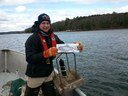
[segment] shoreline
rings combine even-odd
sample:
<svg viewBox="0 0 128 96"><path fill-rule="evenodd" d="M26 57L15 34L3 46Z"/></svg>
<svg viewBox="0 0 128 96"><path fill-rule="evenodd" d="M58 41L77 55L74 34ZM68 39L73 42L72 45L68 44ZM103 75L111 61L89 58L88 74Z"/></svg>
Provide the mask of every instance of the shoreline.
<svg viewBox="0 0 128 96"><path fill-rule="evenodd" d="M127 30L128 28L118 28L116 29L105 29L91 30L77 30L79 31L75 30L71 30L59 31L54 31L55 33L64 32L86 32L93 31L97 31L110 30ZM9 32L0 32L0 35L11 34L24 34L28 32L22 31L11 31Z"/></svg>

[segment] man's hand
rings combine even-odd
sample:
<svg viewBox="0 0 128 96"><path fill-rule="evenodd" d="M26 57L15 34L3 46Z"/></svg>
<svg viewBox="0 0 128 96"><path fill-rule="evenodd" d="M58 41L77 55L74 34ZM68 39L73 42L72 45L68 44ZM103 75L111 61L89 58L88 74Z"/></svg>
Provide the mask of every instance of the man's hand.
<svg viewBox="0 0 128 96"><path fill-rule="evenodd" d="M75 42L75 44L78 44L77 49L81 52L82 52L84 47L83 48L83 44L79 42Z"/></svg>
<svg viewBox="0 0 128 96"><path fill-rule="evenodd" d="M52 47L47 50L43 52L43 56L46 58L53 57L51 56L55 57L57 54L57 48L56 47Z"/></svg>

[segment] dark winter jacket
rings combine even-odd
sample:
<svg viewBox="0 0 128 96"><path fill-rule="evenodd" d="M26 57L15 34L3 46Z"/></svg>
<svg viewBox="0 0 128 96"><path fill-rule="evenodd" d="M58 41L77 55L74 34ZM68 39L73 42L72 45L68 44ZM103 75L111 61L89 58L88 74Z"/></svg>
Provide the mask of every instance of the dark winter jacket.
<svg viewBox="0 0 128 96"><path fill-rule="evenodd" d="M51 57L49 58L50 62L50 64L47 64L46 61L47 59L42 56L44 55L42 55L44 50L41 43L41 40L38 34L39 31L34 31L34 32L27 40L25 44L26 61L28 62L26 72L25 74L30 77L46 77L50 75L53 70L53 61L52 63L53 57ZM49 48L52 46L51 41L51 40L48 34L43 34L47 43ZM57 35L55 35L55 37L57 44L64 43L64 42L59 39Z"/></svg>

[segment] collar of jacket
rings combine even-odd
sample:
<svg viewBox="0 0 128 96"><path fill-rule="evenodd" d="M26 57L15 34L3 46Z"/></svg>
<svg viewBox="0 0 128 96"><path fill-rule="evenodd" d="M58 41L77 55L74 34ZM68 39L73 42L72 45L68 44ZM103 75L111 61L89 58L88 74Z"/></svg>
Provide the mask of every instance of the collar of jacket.
<svg viewBox="0 0 128 96"><path fill-rule="evenodd" d="M43 31L40 31L43 37L44 36L50 36L51 33L47 33Z"/></svg>

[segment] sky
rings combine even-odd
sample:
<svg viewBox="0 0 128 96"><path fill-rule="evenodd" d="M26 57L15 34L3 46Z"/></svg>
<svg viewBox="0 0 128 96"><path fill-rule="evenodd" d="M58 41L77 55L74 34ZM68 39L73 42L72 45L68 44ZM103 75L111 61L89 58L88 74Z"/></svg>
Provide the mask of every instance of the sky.
<svg viewBox="0 0 128 96"><path fill-rule="evenodd" d="M59 21L65 20L67 18L72 19L78 16L78 17L83 16L87 16L99 14L106 14L115 12L119 13L123 13L128 12L128 0L0 0L0 32L17 31L23 31L27 28L31 27L34 23L34 21L37 21L37 18L39 14L45 13L49 15L52 23Z"/></svg>

